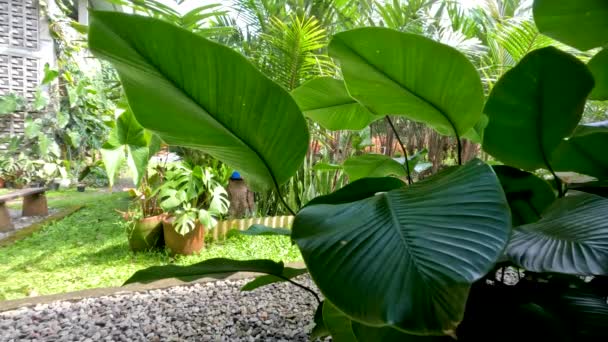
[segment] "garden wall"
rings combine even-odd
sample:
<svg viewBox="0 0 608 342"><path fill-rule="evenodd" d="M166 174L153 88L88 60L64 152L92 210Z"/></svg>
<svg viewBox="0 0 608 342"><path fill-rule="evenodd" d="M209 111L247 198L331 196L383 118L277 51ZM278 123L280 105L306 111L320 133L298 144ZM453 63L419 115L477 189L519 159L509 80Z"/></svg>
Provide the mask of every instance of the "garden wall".
<svg viewBox="0 0 608 342"><path fill-rule="evenodd" d="M245 230L254 224L261 224L269 227L278 228L291 228L295 216L275 216L273 217L241 219L237 219L222 221L213 229L211 231L214 240L224 239L228 231L232 229Z"/></svg>

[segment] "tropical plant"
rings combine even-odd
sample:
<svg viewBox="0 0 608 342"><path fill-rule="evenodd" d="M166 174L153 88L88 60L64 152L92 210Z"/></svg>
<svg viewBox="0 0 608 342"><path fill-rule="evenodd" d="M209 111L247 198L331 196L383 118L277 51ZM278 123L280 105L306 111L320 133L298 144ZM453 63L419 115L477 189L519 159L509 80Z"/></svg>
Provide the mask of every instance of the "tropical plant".
<svg viewBox="0 0 608 342"><path fill-rule="evenodd" d="M127 108L123 113L118 116L106 142L105 142L100 150L102 158L109 180L110 186L112 186L115 178L122 167L126 164L131 172L134 185L139 185L147 171L150 158L159 151L161 142L156 136L147 131L137 122L130 109Z"/></svg>
<svg viewBox="0 0 608 342"><path fill-rule="evenodd" d="M601 58L593 73L581 60L552 46L531 51L497 81L486 101L482 81L474 65L458 50L419 35L382 28L362 28L335 34L329 45L329 55L338 60L348 95L368 111L391 122L390 116L400 116L422 123L457 142L456 164L415 183L408 162L403 163L409 184L383 173L358 179L332 193L312 199L297 213L290 236L300 249L309 273L326 300L319 302L313 336L329 335L338 341L471 340L513 341L525 333L526 338L571 341L607 340L608 311L606 281L608 274L608 201L605 197L608 161L601 148L608 145L607 123L579 124L586 100L593 89L605 87L604 79L594 76L608 67ZM129 15L93 12L89 40L94 54L113 63L126 86L125 91L137 120L169 143L200 148L248 176L258 188L274 188L278 193L302 165L310 141L302 111L290 94L264 76L239 53L161 21ZM584 50L606 45L608 3L593 0L575 1L535 0L534 17L541 33ZM268 274L245 286L248 290L270 282L283 281L305 272L268 260L243 261L213 259L195 265L154 267L136 272L126 283L173 277L190 279L216 273L251 271ZM464 163L461 138L475 135L487 152L505 165L491 166L477 159ZM577 172L597 178L597 182L572 185L559 177L559 171ZM342 126L353 125L351 111L343 111ZM533 174L540 169L550 173L548 181ZM168 112L172 114L172 125L163 124ZM410 159L405 146L401 146L405 162ZM517 274L507 282L505 272ZM270 134L260 137L261 126ZM168 57L165 51L181 51Z"/></svg>
<svg viewBox="0 0 608 342"><path fill-rule="evenodd" d="M9 93L0 97L0 115L5 115L10 114L19 110L24 107L24 99L18 95L13 93Z"/></svg>
<svg viewBox="0 0 608 342"><path fill-rule="evenodd" d="M228 210L229 203L225 189L215 180L211 169L207 167L194 166L183 162L170 166L166 172L163 184L157 189L160 200L160 207L175 218L173 225L179 234L185 235L196 228L197 223L201 223L205 228L212 229L217 223L216 218L226 214Z"/></svg>
<svg viewBox="0 0 608 342"><path fill-rule="evenodd" d="M164 20L192 32L208 38L219 38L233 34L235 29L229 26L221 26L213 25L215 19L226 14L226 10L220 10L222 4L218 3L212 3L199 6L194 8L182 15L179 11L179 7L185 1L181 0L174 0L173 4L154 0L103 0L111 4L119 5L132 10L136 13L145 15Z"/></svg>

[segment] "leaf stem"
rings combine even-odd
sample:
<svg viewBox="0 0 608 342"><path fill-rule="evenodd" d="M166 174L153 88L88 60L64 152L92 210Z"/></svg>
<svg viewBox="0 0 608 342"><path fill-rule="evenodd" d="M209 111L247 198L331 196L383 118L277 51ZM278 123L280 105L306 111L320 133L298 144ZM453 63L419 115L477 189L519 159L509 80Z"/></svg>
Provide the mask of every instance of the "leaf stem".
<svg viewBox="0 0 608 342"><path fill-rule="evenodd" d="M550 171L554 178L554 179L558 193L558 198L560 198L564 197L565 193L563 187L563 183L559 177L556 174L550 165L547 163L548 170Z"/></svg>
<svg viewBox="0 0 608 342"><path fill-rule="evenodd" d="M274 178L273 179L275 182L275 188L277 192L277 195L279 198L284 207L289 211L292 216L296 216L296 214L294 210L290 207L284 198L282 193L278 184Z"/></svg>
<svg viewBox="0 0 608 342"><path fill-rule="evenodd" d="M321 304L321 301L319 297L315 291L313 290L304 285L298 283L288 278L281 275L273 275L296 286L312 294L319 304Z"/></svg>
<svg viewBox="0 0 608 342"><path fill-rule="evenodd" d="M395 135L399 143L404 155L405 161L404 161L406 173L407 173L408 184L411 185L412 183L411 173L409 168L408 155L403 143L392 121L388 115L385 116L386 120L387 121Z"/></svg>

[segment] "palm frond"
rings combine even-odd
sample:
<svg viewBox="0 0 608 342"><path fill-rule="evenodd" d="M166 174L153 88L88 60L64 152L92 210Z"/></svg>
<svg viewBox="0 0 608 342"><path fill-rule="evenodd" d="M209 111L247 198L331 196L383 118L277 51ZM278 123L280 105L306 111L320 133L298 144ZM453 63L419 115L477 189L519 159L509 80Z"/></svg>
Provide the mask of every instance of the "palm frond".
<svg viewBox="0 0 608 342"><path fill-rule="evenodd" d="M327 75L335 73L335 67L327 55L321 52L326 46L328 41L326 32L315 17L303 18L296 16L291 16L289 21L285 22L276 17L271 18L268 25L268 32L261 34L261 38L264 42L266 58L262 63L262 67L288 90L295 89L303 80L320 75Z"/></svg>
<svg viewBox="0 0 608 342"><path fill-rule="evenodd" d="M532 19L520 19L516 18L508 20L502 24L498 24L495 31L490 34L490 38L496 41L512 58L513 65L521 60L525 55L531 51L555 44L553 39L543 35L539 32Z"/></svg>
<svg viewBox="0 0 608 342"><path fill-rule="evenodd" d="M470 38L460 31L453 30L451 27L442 27L436 31L432 38L439 42L453 47L461 52L471 59L479 59L486 55L488 50L477 37Z"/></svg>

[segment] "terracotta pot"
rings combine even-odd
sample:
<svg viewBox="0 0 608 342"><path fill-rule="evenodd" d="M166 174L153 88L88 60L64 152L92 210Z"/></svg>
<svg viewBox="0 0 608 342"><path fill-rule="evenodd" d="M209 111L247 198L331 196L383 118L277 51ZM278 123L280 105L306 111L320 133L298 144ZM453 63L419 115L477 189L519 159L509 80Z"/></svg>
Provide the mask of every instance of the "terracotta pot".
<svg viewBox="0 0 608 342"><path fill-rule="evenodd" d="M175 254L190 255L198 252L204 248L204 243L205 229L203 225L197 222L195 229L183 236L176 231L173 225L174 217L166 217L163 221L163 228L165 243L170 250L172 255Z"/></svg>
<svg viewBox="0 0 608 342"><path fill-rule="evenodd" d="M162 226L165 215L161 214L162 215L153 216L144 218L133 223L134 225L128 238L129 240L129 245L132 251L136 252L141 251L145 251L158 248L162 248L164 245L163 231Z"/></svg>
<svg viewBox="0 0 608 342"><path fill-rule="evenodd" d="M4 188L5 186L5 181L1 176L0 178L0 188Z"/></svg>

